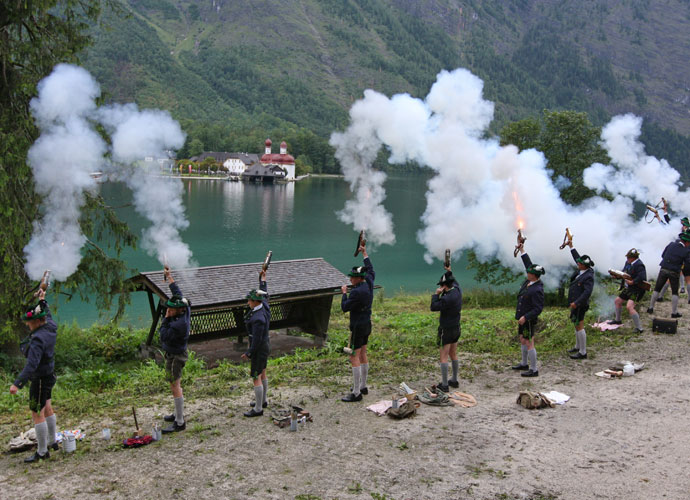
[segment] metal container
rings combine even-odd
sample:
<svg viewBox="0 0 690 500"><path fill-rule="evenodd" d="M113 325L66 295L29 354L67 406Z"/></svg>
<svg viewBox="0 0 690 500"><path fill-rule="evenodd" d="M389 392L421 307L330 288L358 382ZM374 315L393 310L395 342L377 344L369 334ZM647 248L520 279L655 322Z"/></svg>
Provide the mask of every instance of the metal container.
<svg viewBox="0 0 690 500"><path fill-rule="evenodd" d="M63 440L63 452L68 453L73 453L76 449L76 440L75 435L71 432L64 432L63 435L64 439Z"/></svg>

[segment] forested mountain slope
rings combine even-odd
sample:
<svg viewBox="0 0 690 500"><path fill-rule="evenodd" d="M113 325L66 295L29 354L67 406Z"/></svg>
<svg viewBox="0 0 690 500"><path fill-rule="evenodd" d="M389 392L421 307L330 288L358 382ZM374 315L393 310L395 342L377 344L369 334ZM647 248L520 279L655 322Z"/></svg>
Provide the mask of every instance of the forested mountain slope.
<svg viewBox="0 0 690 500"><path fill-rule="evenodd" d="M110 15L105 20L109 28L95 31L96 43L84 59L113 100L134 100L141 105L167 108L193 130L193 123L221 123L225 136L234 131L290 127L323 138L347 123L347 108L369 87L389 95L400 91L423 97L440 70L465 66L485 80L485 95L497 103L495 130L505 122L539 114L545 108L587 111L594 122L601 125L613 114L631 111L644 117L648 152L666 157L681 170L688 168L690 121L690 71L687 62L690 46L690 0L579 0L575 2L543 0L258 0L243 2L227 0L127 0L128 17ZM214 146L201 139L205 149Z"/></svg>

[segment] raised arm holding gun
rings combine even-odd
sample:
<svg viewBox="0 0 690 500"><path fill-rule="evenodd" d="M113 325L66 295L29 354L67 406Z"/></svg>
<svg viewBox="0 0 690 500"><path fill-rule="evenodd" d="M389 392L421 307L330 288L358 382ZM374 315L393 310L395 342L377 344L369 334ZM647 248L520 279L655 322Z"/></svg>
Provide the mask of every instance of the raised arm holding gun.
<svg viewBox="0 0 690 500"><path fill-rule="evenodd" d="M363 394L368 394L367 381L369 364L367 354L367 345L372 326L371 321L371 308L372 304L375 273L367 252L365 242L361 238L362 244L357 250L357 254L362 253L364 266L355 266L348 274L352 288L348 294L348 286L344 284L341 288L342 295L341 304L342 312L350 312L350 359L353 376L353 384L351 393L341 399L345 402L361 401Z"/></svg>

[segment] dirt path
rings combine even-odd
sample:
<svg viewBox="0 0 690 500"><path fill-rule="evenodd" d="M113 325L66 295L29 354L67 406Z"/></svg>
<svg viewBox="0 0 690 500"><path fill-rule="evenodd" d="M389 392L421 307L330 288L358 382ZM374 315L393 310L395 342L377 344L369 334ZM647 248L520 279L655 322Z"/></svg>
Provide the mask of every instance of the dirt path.
<svg viewBox="0 0 690 500"><path fill-rule="evenodd" d="M338 394L325 394L318 388L281 389L272 393L272 400L300 402L314 414L315 422L296 434L274 426L267 417L249 420L240 416L249 400L249 387L245 399L232 401L206 400L190 403L188 430L142 449L127 450L92 439L79 454L69 456L56 452L53 458L34 467L25 467L21 455L3 455L0 459L0 497L4 499L25 498L232 498L392 498L563 499L608 498L643 499L656 498L687 499L690 483L686 470L690 446L690 369L684 358L690 343L690 332L685 328L676 335L654 335L648 329L639 340L619 349L596 352L581 363L567 359L542 363L538 379L525 380L509 369L486 372L470 382L461 383L461 389L476 396L479 405L472 409L423 407L416 418L398 422L366 412L364 403L339 403ZM573 397L568 403L553 409L526 410L514 403L518 392L525 388L561 391ZM600 379L592 374L622 359L646 362L648 366L633 377L617 380ZM377 387L374 379L366 404L390 396L393 386ZM149 423L163 407L145 411L141 418ZM406 382L417 388L436 380L435 372L426 380ZM95 432L102 423L93 422Z"/></svg>

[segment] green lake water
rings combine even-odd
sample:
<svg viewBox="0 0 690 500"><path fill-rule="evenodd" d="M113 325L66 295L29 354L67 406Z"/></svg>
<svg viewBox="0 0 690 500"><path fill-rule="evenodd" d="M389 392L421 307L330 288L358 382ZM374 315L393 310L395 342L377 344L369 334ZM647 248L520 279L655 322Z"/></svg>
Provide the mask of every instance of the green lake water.
<svg viewBox="0 0 690 500"><path fill-rule="evenodd" d="M273 260L321 257L345 273L362 259L353 257L358 233L338 219L336 213L351 196L348 184L342 178L308 178L295 183L276 185L263 185L215 180L184 180L184 200L189 226L182 234L183 239L190 247L199 266L225 265L262 261L268 250L273 250ZM421 226L420 218L426 206L425 194L427 177L421 175L389 177L386 182L387 198L384 205L392 213L395 226L396 242L394 246L384 245L370 250L370 257L377 273L376 283L382 285L387 297L402 292L420 293L433 290L443 270L441 261L430 265L423 260L424 249L416 240L416 234ZM58 317L61 322L77 321L82 327L99 320L95 305L74 300L67 303L60 297ZM134 293L124 322L138 326L151 324L146 293ZM122 206L131 203L129 191L121 184L106 183L101 186L101 191L110 206ZM140 249L123 254L127 263L139 271L160 270L159 262ZM126 206L117 212L138 235L149 224L130 207ZM472 273L465 270L465 261L453 263L454 272L465 290L473 287Z"/></svg>

